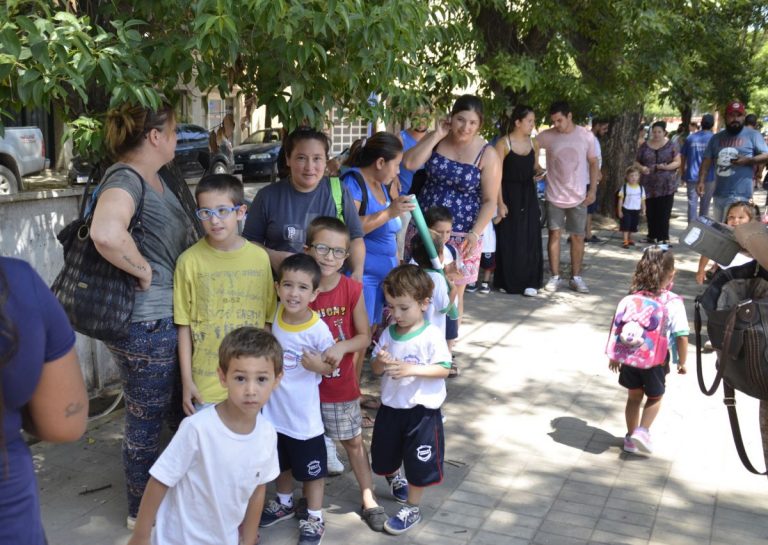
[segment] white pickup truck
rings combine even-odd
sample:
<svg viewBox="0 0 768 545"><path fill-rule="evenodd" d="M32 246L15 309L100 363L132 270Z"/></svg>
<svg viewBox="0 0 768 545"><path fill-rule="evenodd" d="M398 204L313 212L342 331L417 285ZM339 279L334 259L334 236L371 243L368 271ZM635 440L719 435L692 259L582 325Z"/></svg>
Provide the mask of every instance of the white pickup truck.
<svg viewBox="0 0 768 545"><path fill-rule="evenodd" d="M42 132L38 127L6 127L3 134L0 138L0 195L4 195L16 193L22 189L21 177L40 171L45 168L45 147Z"/></svg>

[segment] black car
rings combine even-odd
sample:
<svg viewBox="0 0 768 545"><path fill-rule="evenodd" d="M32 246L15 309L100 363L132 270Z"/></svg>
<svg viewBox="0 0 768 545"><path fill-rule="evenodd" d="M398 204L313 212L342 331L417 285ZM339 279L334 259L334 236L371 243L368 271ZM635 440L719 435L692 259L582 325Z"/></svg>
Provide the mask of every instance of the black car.
<svg viewBox="0 0 768 545"><path fill-rule="evenodd" d="M242 174L243 182L256 180L261 181L267 180L271 182L276 180L278 176L278 156L281 149L282 129L276 128L255 131L241 144L233 148L234 156L234 174Z"/></svg>
<svg viewBox="0 0 768 545"><path fill-rule="evenodd" d="M209 148L209 130L197 125L184 123L180 123L176 125L177 141L174 160L186 178L200 178L210 165L212 172L231 172L232 166L232 160L222 153L211 156ZM71 184L85 184L92 169L90 162L76 155L69 164L68 179Z"/></svg>

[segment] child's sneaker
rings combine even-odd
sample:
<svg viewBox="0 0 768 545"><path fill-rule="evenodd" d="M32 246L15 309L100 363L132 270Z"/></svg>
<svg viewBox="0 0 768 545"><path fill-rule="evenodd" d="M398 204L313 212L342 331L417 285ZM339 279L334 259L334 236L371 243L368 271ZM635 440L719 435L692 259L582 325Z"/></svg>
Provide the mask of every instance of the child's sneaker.
<svg viewBox="0 0 768 545"><path fill-rule="evenodd" d="M637 427L631 435L631 440L637 447L640 451L647 454L651 454L653 452L653 448L651 440L649 431L645 428L641 427Z"/></svg>
<svg viewBox="0 0 768 545"><path fill-rule="evenodd" d="M407 531L422 520L419 507L416 506L404 505L397 514L396 516L390 517L384 525L385 532L395 535L399 535Z"/></svg>
<svg viewBox="0 0 768 545"><path fill-rule="evenodd" d="M373 531L382 532L384 529L384 525L388 519L386 512L383 507L379 506L366 509L362 506L361 511L361 517Z"/></svg>
<svg viewBox="0 0 768 545"><path fill-rule="evenodd" d="M478 290L480 294L490 294L491 290L490 286L488 282L481 282L480 285L479 290Z"/></svg>
<svg viewBox="0 0 768 545"><path fill-rule="evenodd" d="M299 538L298 545L319 545L322 540L324 532L324 522L314 516L310 516L307 520L299 520Z"/></svg>
<svg viewBox="0 0 768 545"><path fill-rule="evenodd" d="M407 502L408 496L408 485L407 480L398 473L391 477L387 477L393 497L399 502L403 503Z"/></svg>
<svg viewBox="0 0 768 545"><path fill-rule="evenodd" d="M638 449L631 437L630 434L626 434L623 441L623 448L624 452L631 453L638 453Z"/></svg>
<svg viewBox="0 0 768 545"><path fill-rule="evenodd" d="M469 293L473 293L478 291L478 286L477 282L475 282L466 285L465 291Z"/></svg>
<svg viewBox="0 0 768 545"><path fill-rule="evenodd" d="M295 510L294 506L286 506L275 500L270 500L264 508L261 516L260 527L269 527L281 521L295 517Z"/></svg>

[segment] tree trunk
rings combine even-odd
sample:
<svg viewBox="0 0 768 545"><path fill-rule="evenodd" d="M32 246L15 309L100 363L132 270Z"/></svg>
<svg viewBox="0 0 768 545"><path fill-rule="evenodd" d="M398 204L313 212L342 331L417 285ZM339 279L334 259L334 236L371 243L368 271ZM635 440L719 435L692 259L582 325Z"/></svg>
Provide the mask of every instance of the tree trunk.
<svg viewBox="0 0 768 545"><path fill-rule="evenodd" d="M600 203L599 208L600 213L613 217L616 212L616 193L623 183L626 168L632 164L635 158L637 147L637 137L643 114L643 109L641 105L634 111L627 111L612 118L608 134L601 142L601 146L603 159Z"/></svg>

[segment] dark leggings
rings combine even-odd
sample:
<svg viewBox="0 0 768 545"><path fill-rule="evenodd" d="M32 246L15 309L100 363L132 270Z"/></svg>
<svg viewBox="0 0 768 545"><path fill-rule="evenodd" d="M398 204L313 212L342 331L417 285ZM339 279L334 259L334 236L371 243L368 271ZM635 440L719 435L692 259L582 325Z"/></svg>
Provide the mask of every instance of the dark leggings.
<svg viewBox="0 0 768 545"><path fill-rule="evenodd" d="M646 210L648 226L648 238L656 242L669 241L669 226L672 208L674 201L674 195L670 195L650 198L646 198Z"/></svg>
<svg viewBox="0 0 768 545"><path fill-rule="evenodd" d="M149 478L149 470L158 457L160 449L159 440L164 420L175 431L182 417L181 404L180 372L177 356L177 331L171 317L162 319L131 324L129 337L107 345L120 371L125 401L125 427L122 454L127 492L129 516L136 517L143 493Z"/></svg>

